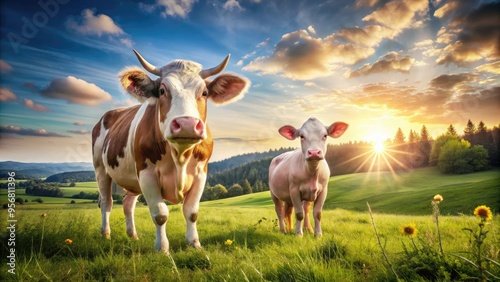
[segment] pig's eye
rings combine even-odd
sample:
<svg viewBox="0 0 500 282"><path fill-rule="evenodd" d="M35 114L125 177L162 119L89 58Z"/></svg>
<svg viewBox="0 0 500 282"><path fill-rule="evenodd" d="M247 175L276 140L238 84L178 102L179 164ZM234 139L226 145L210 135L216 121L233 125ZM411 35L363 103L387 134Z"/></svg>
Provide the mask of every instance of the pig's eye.
<svg viewBox="0 0 500 282"><path fill-rule="evenodd" d="M301 134L300 136L301 140L304 140L305 139L304 135Z"/></svg>
<svg viewBox="0 0 500 282"><path fill-rule="evenodd" d="M326 133L323 137L325 140L327 137Z"/></svg>

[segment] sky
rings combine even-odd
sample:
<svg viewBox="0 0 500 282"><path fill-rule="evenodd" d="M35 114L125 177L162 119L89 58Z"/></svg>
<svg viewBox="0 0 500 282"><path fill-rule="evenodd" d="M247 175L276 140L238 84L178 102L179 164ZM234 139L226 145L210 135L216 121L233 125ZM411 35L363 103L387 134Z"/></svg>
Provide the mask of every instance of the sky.
<svg viewBox="0 0 500 282"><path fill-rule="evenodd" d="M152 64L162 66L176 59L193 60L208 68L219 64L228 53L232 56L225 71L245 76L252 82L251 88L242 100L223 106L209 105L207 120L216 143L211 161L221 160L235 155L281 147L299 147L299 141L289 141L279 135L278 128L287 124L299 127L310 117L316 117L326 125L339 121L349 123L349 129L339 139L328 139L332 144L393 138L399 127L407 137L411 129L419 132L424 124L433 138L445 132L450 123L462 134L468 119L476 124L482 121L490 128L500 125L500 1L440 0L349 0L327 1L215 0L98 1L42 0L38 1L0 1L0 161L45 162L91 162L91 130L106 111L139 103L124 92L119 83L117 75L123 68L139 64L132 50L136 49Z"/></svg>

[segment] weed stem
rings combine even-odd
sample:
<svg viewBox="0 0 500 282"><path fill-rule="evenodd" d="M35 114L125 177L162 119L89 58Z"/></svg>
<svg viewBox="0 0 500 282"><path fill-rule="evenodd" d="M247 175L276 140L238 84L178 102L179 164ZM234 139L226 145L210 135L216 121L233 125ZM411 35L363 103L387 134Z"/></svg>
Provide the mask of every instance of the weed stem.
<svg viewBox="0 0 500 282"><path fill-rule="evenodd" d="M379 234L378 233L374 220L371 208L368 202L367 203L368 209L369 211L372 224L373 227L378 241L378 243L387 262L391 270L395 276L398 281L399 279L399 278L397 274L389 260L389 259L381 243Z"/></svg>

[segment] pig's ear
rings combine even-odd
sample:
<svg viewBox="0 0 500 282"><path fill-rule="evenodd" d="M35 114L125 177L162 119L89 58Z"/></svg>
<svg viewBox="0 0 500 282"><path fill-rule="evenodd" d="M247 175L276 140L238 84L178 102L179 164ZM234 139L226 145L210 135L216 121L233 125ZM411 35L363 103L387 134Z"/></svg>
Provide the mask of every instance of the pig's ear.
<svg viewBox="0 0 500 282"><path fill-rule="evenodd" d="M329 136L333 138L337 138L341 136L347 129L349 125L343 122L336 122L332 124L327 128L328 136Z"/></svg>
<svg viewBox="0 0 500 282"><path fill-rule="evenodd" d="M293 140L297 138L298 132L294 127L289 125L285 125L279 129L279 133L284 137L289 140Z"/></svg>

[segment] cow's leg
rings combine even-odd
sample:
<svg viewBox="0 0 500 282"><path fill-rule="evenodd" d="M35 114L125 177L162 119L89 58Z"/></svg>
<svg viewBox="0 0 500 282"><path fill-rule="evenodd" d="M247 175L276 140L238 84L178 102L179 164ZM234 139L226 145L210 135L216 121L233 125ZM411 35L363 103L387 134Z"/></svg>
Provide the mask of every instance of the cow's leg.
<svg viewBox="0 0 500 282"><path fill-rule="evenodd" d="M312 233L313 232L313 228L311 226L309 218L309 213L312 202L308 201L303 201L304 215L304 222L303 226L305 230Z"/></svg>
<svg viewBox="0 0 500 282"><path fill-rule="evenodd" d="M319 194L314 204L313 213L314 220L315 224L314 229L314 233L316 237L322 237L321 220L323 206L326 198L327 193L327 189L323 189Z"/></svg>
<svg viewBox="0 0 500 282"><path fill-rule="evenodd" d="M102 222L101 229L101 233L103 237L110 238L110 215L112 208L113 203L111 189L112 179L106 172L103 166L101 166L96 168L95 172L99 190L99 205L101 210Z"/></svg>
<svg viewBox="0 0 500 282"><path fill-rule="evenodd" d="M135 226L134 217L134 213L138 196L138 195L135 194L130 192L127 192L123 200L123 208L125 216L126 222L126 231L129 237L136 239L138 239L138 235L137 235Z"/></svg>
<svg viewBox="0 0 500 282"><path fill-rule="evenodd" d="M197 230L196 223L198 216L199 204L204 188L206 181L206 174L201 173L198 179L194 182L192 187L189 192L185 197L183 204L183 212L186 223L186 235L185 237L187 244L191 245L196 248L201 248L201 246Z"/></svg>
<svg viewBox="0 0 500 282"><path fill-rule="evenodd" d="M275 210L277 215L279 224L280 232L285 233L286 233L286 231L284 219L285 216L284 211L283 204L279 198L277 198L271 191L271 195L275 206Z"/></svg>
<svg viewBox="0 0 500 282"><path fill-rule="evenodd" d="M296 220L295 234L299 236L303 235L302 225L302 221L304 218L304 209L303 207L299 189L297 186L296 188L292 188L290 192L290 196L295 210Z"/></svg>
<svg viewBox="0 0 500 282"><path fill-rule="evenodd" d="M287 229L286 231L288 232L292 230L292 220L291 218L293 210L293 204L289 203L285 203L285 221Z"/></svg>
<svg viewBox="0 0 500 282"><path fill-rule="evenodd" d="M169 213L166 205L162 197L161 191L156 177L155 173L151 171L144 170L139 173L139 183L144 196L148 206L152 219L156 227L155 249L163 252L168 253L169 249L169 243L166 234L166 225L168 218Z"/></svg>

